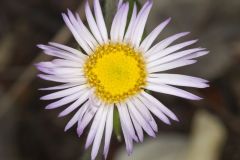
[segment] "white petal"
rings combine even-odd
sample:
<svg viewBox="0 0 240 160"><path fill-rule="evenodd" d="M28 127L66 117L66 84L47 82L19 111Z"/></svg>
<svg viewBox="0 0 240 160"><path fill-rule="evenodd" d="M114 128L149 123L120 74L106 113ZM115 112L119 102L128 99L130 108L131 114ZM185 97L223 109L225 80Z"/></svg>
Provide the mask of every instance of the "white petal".
<svg viewBox="0 0 240 160"><path fill-rule="evenodd" d="M49 42L49 44L60 49L64 50L77 56L83 59L85 59L87 56L80 51L78 50L65 45L53 42Z"/></svg>
<svg viewBox="0 0 240 160"><path fill-rule="evenodd" d="M152 120L150 121L149 122L150 126L152 127L155 132L158 132L158 127L156 122L152 116Z"/></svg>
<svg viewBox="0 0 240 160"><path fill-rule="evenodd" d="M125 124L126 123L123 123L120 117L121 126L123 133L125 141L126 147L126 149L129 156L132 152L133 150L133 142L130 134L128 133L127 128Z"/></svg>
<svg viewBox="0 0 240 160"><path fill-rule="evenodd" d="M158 84L158 83L163 84L167 84L179 86L193 87L200 88L205 88L209 86L210 85L206 84L207 81L203 79L195 77L188 76L184 75L172 74L151 74L150 74L148 79L147 77L147 81Z"/></svg>
<svg viewBox="0 0 240 160"><path fill-rule="evenodd" d="M94 0L94 11L96 19L97 24L102 37L105 43L109 42L108 41L108 35L106 26L103 16L101 8L99 1L100 0Z"/></svg>
<svg viewBox="0 0 240 160"><path fill-rule="evenodd" d="M185 56L179 59L180 60L188 60L200 57L205 55L209 53L209 51L203 51L201 52L193 53L193 54Z"/></svg>
<svg viewBox="0 0 240 160"><path fill-rule="evenodd" d="M135 133L131 119L129 115L129 113L126 107L127 107L126 104L122 103L121 104L117 104L117 106L119 113L119 114L122 124L123 122L126 127L126 129L130 136L136 141L138 141L138 139Z"/></svg>
<svg viewBox="0 0 240 160"><path fill-rule="evenodd" d="M72 83L80 85L86 84L87 83L86 79L83 74L79 73L67 74L63 75L65 74L55 74L55 76L53 72L52 74L54 75L48 75L53 77L57 79L55 80L61 80L59 81L55 81L57 82L68 83Z"/></svg>
<svg viewBox="0 0 240 160"><path fill-rule="evenodd" d="M131 117L136 131L139 139L141 143L142 141L143 143L143 139L144 137L142 128L138 121L137 121L131 112L129 112Z"/></svg>
<svg viewBox="0 0 240 160"><path fill-rule="evenodd" d="M45 67L49 68L56 67L56 65L51 62L47 61L48 62L41 62L34 64L36 67Z"/></svg>
<svg viewBox="0 0 240 160"><path fill-rule="evenodd" d="M119 29L121 24L120 25L121 16L121 12L122 14L125 6L125 4L123 4L120 9L119 9L115 15L111 26L110 35L111 41L116 42L117 42L119 33Z"/></svg>
<svg viewBox="0 0 240 160"><path fill-rule="evenodd" d="M82 64L84 63L81 63L74 61L63 59L55 59L50 62L42 62L35 64L36 67L45 68L50 68L48 69L57 68L61 68L59 67L64 68L82 68Z"/></svg>
<svg viewBox="0 0 240 160"><path fill-rule="evenodd" d="M77 108L81 105L88 99L89 95L89 91L86 92L82 94L84 95L79 96L81 97L73 103L63 111L59 114L59 117L62 117L67 115Z"/></svg>
<svg viewBox="0 0 240 160"><path fill-rule="evenodd" d="M170 22L171 18L169 18L163 22L156 27L143 41L140 46L140 47L143 51L144 53L147 52L147 51L150 47L154 41L161 32L166 26L169 22Z"/></svg>
<svg viewBox="0 0 240 160"><path fill-rule="evenodd" d="M106 160L108 154L110 143L112 133L113 127L113 116L114 106L113 105L109 106L110 108L110 109L108 113L106 123L105 137L104 152L104 156Z"/></svg>
<svg viewBox="0 0 240 160"><path fill-rule="evenodd" d="M169 118L168 120L168 116L167 118L157 107L150 105L152 104L142 98L141 99L141 95L138 96L138 97L147 108L155 115L162 121L166 124L170 125L171 124Z"/></svg>
<svg viewBox="0 0 240 160"><path fill-rule="evenodd" d="M130 38L135 28L134 29L134 24L136 20L137 10L136 4L134 2L134 6L131 17L128 27L126 29L126 33L124 37L124 42L126 42L130 43L131 38L130 40Z"/></svg>
<svg viewBox="0 0 240 160"><path fill-rule="evenodd" d="M88 100L87 102L82 105L84 106L81 106L79 110L78 110L67 124L64 130L65 131L66 131L72 127L72 126L78 122L78 120L82 118L81 114L85 112L87 109L89 105L89 104Z"/></svg>
<svg viewBox="0 0 240 160"><path fill-rule="evenodd" d="M93 36L92 35L87 33L89 32L88 29L84 29L86 28L84 24L81 24L81 22L79 22L80 17L78 16L80 15L76 15L76 18L70 10L68 10L68 15L72 24L74 28L80 36L81 37L83 37L83 41L85 41L87 45L91 48L92 52L95 49L96 45L97 44L95 39L91 37ZM88 55L92 53L89 53L91 52L87 53Z"/></svg>
<svg viewBox="0 0 240 160"><path fill-rule="evenodd" d="M178 88L171 86L163 84L157 84L149 83L145 88L152 91L163 93L176 96L183 98L189 99L192 100L200 100L201 98L193 94Z"/></svg>
<svg viewBox="0 0 240 160"><path fill-rule="evenodd" d="M121 14L121 18L119 22L120 22L119 25L118 37L118 41L121 41L119 42L123 41L124 34L125 32L127 22L127 18L129 9L129 3L126 3L126 5L124 5L123 12Z"/></svg>
<svg viewBox="0 0 240 160"><path fill-rule="evenodd" d="M84 93L82 92L77 92L77 93L67 96L61 99L46 106L45 109L52 109L60 107L76 100Z"/></svg>
<svg viewBox="0 0 240 160"><path fill-rule="evenodd" d="M52 87L45 88L41 88L38 90L57 90L69 88L73 87L78 85L79 84L75 84L69 83L71 84L65 84Z"/></svg>
<svg viewBox="0 0 240 160"><path fill-rule="evenodd" d="M185 66L193 64L197 62L196 60L176 60L178 61L174 61L169 63L163 64L150 68L148 68L148 72L151 73L160 72L169 70Z"/></svg>
<svg viewBox="0 0 240 160"><path fill-rule="evenodd" d="M68 54L70 53L63 50L59 49L55 47L44 45L40 45L42 44L38 45L37 46L41 49L42 49L44 53L48 55L57 57L69 60L76 62L82 63L83 62L82 58L79 57L75 55L71 54Z"/></svg>
<svg viewBox="0 0 240 160"><path fill-rule="evenodd" d="M143 91L144 92L141 92L142 97L143 97L147 100L145 100L140 97L139 97L144 104L146 102L144 101L148 101L153 105L151 106L155 106L162 112L172 119L176 121L178 121L178 119L174 113L166 107L158 100L149 94Z"/></svg>
<svg viewBox="0 0 240 160"><path fill-rule="evenodd" d="M90 47L92 47L93 50L98 44L98 42L96 40L85 25L83 23L79 15L79 14L76 13L75 16L76 14L78 25L79 23L79 27L82 29L83 33L83 37L85 37L85 39L88 43Z"/></svg>
<svg viewBox="0 0 240 160"><path fill-rule="evenodd" d="M147 108L141 103L142 102L137 99L137 98L133 98L131 101L133 102L131 103L134 103L138 111L142 114L143 118L147 121L151 121L152 119L151 114Z"/></svg>
<svg viewBox="0 0 240 160"><path fill-rule="evenodd" d="M157 124L156 123L154 119L149 111L146 107L143 102L141 102L138 98L134 98L133 101L133 102L135 105L138 111L140 112L143 117L150 125L153 129L153 130L157 132L158 130ZM167 117L165 117L164 121L165 123L169 123L169 121Z"/></svg>
<svg viewBox="0 0 240 160"><path fill-rule="evenodd" d="M147 62L151 62L157 59L161 58L170 54L185 47L193 44L197 42L197 40L192 40L190 41L189 41L178 44L171 46L161 51L158 52L160 53L155 52L158 54L154 54L150 56L147 58Z"/></svg>
<svg viewBox="0 0 240 160"><path fill-rule="evenodd" d="M91 31L99 43L99 44L103 44L104 41L103 40L101 36L101 34L97 25L95 21L89 5L89 3L87 0L85 7L85 12L87 21L89 25L89 27Z"/></svg>
<svg viewBox="0 0 240 160"><path fill-rule="evenodd" d="M145 120L136 108L136 105L129 100L127 103L129 111L133 115L137 122L139 122L139 123L148 135L152 137L155 137L155 134L148 122L146 121Z"/></svg>
<svg viewBox="0 0 240 160"><path fill-rule="evenodd" d="M90 100L90 104L93 106L97 107L101 105L102 101L100 100L95 96L94 89L92 89L92 93L89 100Z"/></svg>
<svg viewBox="0 0 240 160"><path fill-rule="evenodd" d="M42 79L56 82L65 83L70 83L68 82L73 83L77 83L82 84L86 82L86 79L82 77L77 78L73 78L65 77L67 78L61 77L61 78L57 76L53 75L50 75L38 74L38 77L42 78Z"/></svg>
<svg viewBox="0 0 240 160"><path fill-rule="evenodd" d="M131 41L135 47L139 47L139 45L141 41L143 34L144 30L147 20L149 14L152 6L152 1L147 1L140 11L137 17L134 25L135 27L135 29L131 36Z"/></svg>
<svg viewBox="0 0 240 160"><path fill-rule="evenodd" d="M100 107L92 106L91 106L90 102L89 105L86 111L81 113L79 117L77 131L79 138L82 135L83 131L90 122L99 108Z"/></svg>
<svg viewBox="0 0 240 160"><path fill-rule="evenodd" d="M63 67L65 68L61 67L58 67L54 68L48 69L54 73L52 74L57 74L55 75L62 74L66 74L64 75L69 74L74 74L83 73L83 72L82 68L67 68Z"/></svg>
<svg viewBox="0 0 240 160"><path fill-rule="evenodd" d="M118 5L118 7L116 8L120 9L121 5L122 7L123 1L124 0L119 0Z"/></svg>
<svg viewBox="0 0 240 160"><path fill-rule="evenodd" d="M90 113L90 114L94 115L97 109L97 108L94 107L94 109L91 105L90 107L90 103L89 100L85 103L84 104L81 108L82 108L82 111L79 115L79 117L78 122L83 121L83 119L85 115Z"/></svg>
<svg viewBox="0 0 240 160"><path fill-rule="evenodd" d="M145 53L145 57L146 55L147 57L155 54L169 46L171 44L176 40L180 38L189 34L189 32L181 32L183 33L179 33L169 37L159 42L155 45L149 50Z"/></svg>
<svg viewBox="0 0 240 160"><path fill-rule="evenodd" d="M99 125L101 121L102 116L105 114L107 106L106 107L103 103L98 110L95 116L91 127L89 132L85 146L85 148L88 148L92 143L97 132Z"/></svg>
<svg viewBox="0 0 240 160"><path fill-rule="evenodd" d="M37 69L42 72L46 74L54 74L54 73L51 69L40 66L36 66Z"/></svg>
<svg viewBox="0 0 240 160"><path fill-rule="evenodd" d="M73 16L72 18L70 14L69 17L70 15L69 19L68 16L66 14L62 14L64 20L66 24L72 33L75 39L79 44L84 51L88 54L89 54L93 51L91 49L83 38L80 36L81 32L75 28L73 23L75 23L75 25L77 25L76 22L77 23L75 18ZM70 20L71 18L71 22Z"/></svg>
<svg viewBox="0 0 240 160"><path fill-rule="evenodd" d="M82 86L78 86L63 90L53 93L47 95L40 98L42 100L50 100L60 98L73 94L77 92L84 91L82 90L86 89L86 85L80 85Z"/></svg>
<svg viewBox="0 0 240 160"><path fill-rule="evenodd" d="M105 107L104 110L103 114L100 116L102 116L99 124L97 128L96 136L95 136L93 144L91 156L92 160L94 160L96 157L99 150L100 144L102 139L103 133L105 126L107 115L109 111L110 108L109 107Z"/></svg>
<svg viewBox="0 0 240 160"><path fill-rule="evenodd" d="M189 55L196 52L203 50L203 48L192 48L194 49L190 49L174 53L162 58L149 63L148 66L149 67L151 67L156 66L161 64L170 62L175 60L179 60L178 59L187 55Z"/></svg>
<svg viewBox="0 0 240 160"><path fill-rule="evenodd" d="M77 68L78 68L78 69L83 67L84 66L80 63L75 62L73 61L61 59L55 59L51 62L57 66L62 67Z"/></svg>

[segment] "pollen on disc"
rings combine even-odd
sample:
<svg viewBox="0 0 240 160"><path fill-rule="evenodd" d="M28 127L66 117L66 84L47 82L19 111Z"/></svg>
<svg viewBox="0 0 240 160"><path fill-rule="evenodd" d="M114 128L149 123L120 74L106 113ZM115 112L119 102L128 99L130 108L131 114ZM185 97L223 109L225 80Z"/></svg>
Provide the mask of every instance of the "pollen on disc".
<svg viewBox="0 0 240 160"><path fill-rule="evenodd" d="M97 96L102 100L108 103L113 103L122 101L129 97L134 95L140 92L142 88L146 83L146 72L145 63L143 57L141 53L134 50L134 48L129 45L125 44L104 44L106 45L99 46L89 57L86 61L84 67L84 72L90 86L94 88Z"/></svg>

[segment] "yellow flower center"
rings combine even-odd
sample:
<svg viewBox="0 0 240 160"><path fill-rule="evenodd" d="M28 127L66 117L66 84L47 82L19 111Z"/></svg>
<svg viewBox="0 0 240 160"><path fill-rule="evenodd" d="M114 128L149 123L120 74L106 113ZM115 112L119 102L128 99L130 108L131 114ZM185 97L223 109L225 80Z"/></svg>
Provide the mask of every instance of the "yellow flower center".
<svg viewBox="0 0 240 160"><path fill-rule="evenodd" d="M94 52L86 61L84 67L84 72L88 82L90 86L94 88L96 93L97 97L107 103L114 103L122 101L140 92L142 88L146 83L146 72L145 63L141 53L133 49L134 48L127 44L104 44L106 45L99 46Z"/></svg>

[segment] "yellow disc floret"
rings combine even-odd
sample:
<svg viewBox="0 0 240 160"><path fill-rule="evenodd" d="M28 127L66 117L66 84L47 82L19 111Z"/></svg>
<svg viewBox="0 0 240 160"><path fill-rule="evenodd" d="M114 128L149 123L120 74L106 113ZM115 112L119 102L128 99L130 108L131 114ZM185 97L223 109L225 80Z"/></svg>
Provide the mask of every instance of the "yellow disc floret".
<svg viewBox="0 0 240 160"><path fill-rule="evenodd" d="M99 98L107 103L114 103L122 101L129 97L134 95L141 91L142 87L146 84L146 74L145 63L143 59L142 54L134 49L134 48L127 44L104 44L106 45L99 46L89 57L86 61L84 67L84 72L90 86L94 88L97 96Z"/></svg>

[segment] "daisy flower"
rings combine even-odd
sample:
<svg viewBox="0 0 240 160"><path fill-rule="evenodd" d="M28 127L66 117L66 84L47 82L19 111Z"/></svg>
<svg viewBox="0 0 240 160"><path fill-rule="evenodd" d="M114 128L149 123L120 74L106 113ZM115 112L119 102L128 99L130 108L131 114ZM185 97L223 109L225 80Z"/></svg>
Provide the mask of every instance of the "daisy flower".
<svg viewBox="0 0 240 160"><path fill-rule="evenodd" d="M148 0L138 12L135 4L128 23L129 6L128 2L124 3L120 0L111 27L110 32L107 31L99 0L94 0L93 7L94 12L92 12L87 1L85 7L86 18L88 26L85 25L78 14L74 14L70 11L66 14L62 14L64 21L78 43L81 49L76 49L57 43L49 43L49 45L38 45L46 54L57 58L47 62L41 62L36 65L39 70L45 74L38 74L41 79L57 82L62 84L56 86L42 89L54 92L40 98L43 100L54 100L56 101L46 106L46 109L52 109L68 105L58 116L62 117L74 112L73 116L66 126L65 131L77 123L77 132L80 137L86 127L92 123L87 137L85 148L87 148L92 145L91 159L95 159L99 150L101 142L104 136L104 149L103 153L106 159L109 149L113 126L113 115L114 109L118 110L121 127L125 142L128 154L131 154L133 149L133 142L142 142L144 137L144 131L151 137L155 137L158 128L153 116L154 115L166 124L170 124L170 119L178 122L178 117L158 100L151 95L149 91L157 92L172 95L191 100L198 100L202 98L174 86L178 86L202 88L208 87L207 81L203 79L195 77L177 74L163 73L163 72L180 67L186 66L196 62L195 58L202 56L208 53L204 48L194 48L186 49L186 47L194 44L198 40L192 40L173 45L174 41L188 34L188 32L179 33L169 37L157 43L153 42L170 21L170 18L161 23L147 36L143 40L143 34L147 19L152 6L152 1Z"/></svg>

